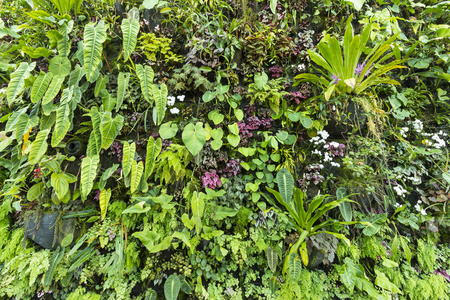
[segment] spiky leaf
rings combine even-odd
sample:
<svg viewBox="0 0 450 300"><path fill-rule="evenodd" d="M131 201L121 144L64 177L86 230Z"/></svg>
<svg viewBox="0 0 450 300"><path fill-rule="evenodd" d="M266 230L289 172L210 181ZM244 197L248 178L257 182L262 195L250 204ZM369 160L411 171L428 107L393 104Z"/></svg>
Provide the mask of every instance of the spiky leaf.
<svg viewBox="0 0 450 300"><path fill-rule="evenodd" d="M102 19L97 25L90 23L85 26L84 35L84 57L83 55L84 63L84 68L87 80L90 81L102 60L102 45L106 39L106 28L105 24Z"/></svg>
<svg viewBox="0 0 450 300"><path fill-rule="evenodd" d="M28 63L22 62L19 66L11 75L10 81L8 85L7 92L7 97L8 105L11 106L11 105L17 97L22 91L25 85L25 80L30 76L30 72L35 68L36 63L34 62L30 64Z"/></svg>
<svg viewBox="0 0 450 300"><path fill-rule="evenodd" d="M145 100L149 102L151 105L152 101L152 88L154 76L154 72L152 68L148 66L143 67L142 65L138 64L136 66L136 73L140 81L141 90Z"/></svg>
<svg viewBox="0 0 450 300"><path fill-rule="evenodd" d="M31 92L31 102L34 103L38 102L43 96L45 93L50 83L53 76L52 72L45 73L41 71L39 75L34 82L33 85Z"/></svg>
<svg viewBox="0 0 450 300"><path fill-rule="evenodd" d="M84 201L89 193L90 193L93 187L97 171L97 167L100 161L99 156L95 155L91 157L87 157L83 158L81 168L81 196L83 200Z"/></svg>

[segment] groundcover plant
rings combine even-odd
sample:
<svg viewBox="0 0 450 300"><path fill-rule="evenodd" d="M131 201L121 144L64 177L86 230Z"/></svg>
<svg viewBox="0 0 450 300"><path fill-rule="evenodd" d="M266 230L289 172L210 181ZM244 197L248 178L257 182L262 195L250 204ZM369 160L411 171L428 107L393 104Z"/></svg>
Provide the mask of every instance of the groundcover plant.
<svg viewBox="0 0 450 300"><path fill-rule="evenodd" d="M129 0L3 0L0 4L0 299L427 299L450 299L450 262L448 204L450 200L449 140L450 118L450 2L434 0Z"/></svg>

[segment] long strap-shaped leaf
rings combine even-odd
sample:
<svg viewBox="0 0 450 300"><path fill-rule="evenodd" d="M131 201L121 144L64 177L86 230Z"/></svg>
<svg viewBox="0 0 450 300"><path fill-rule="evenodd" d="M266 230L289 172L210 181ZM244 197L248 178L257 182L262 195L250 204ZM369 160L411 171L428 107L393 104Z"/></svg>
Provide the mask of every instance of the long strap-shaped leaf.
<svg viewBox="0 0 450 300"><path fill-rule="evenodd" d="M84 68L86 75L88 82L94 74L97 68L101 61L102 49L102 45L106 38L106 27L102 19L96 26L92 23L85 26L84 37L85 46L84 53Z"/></svg>
<svg viewBox="0 0 450 300"><path fill-rule="evenodd" d="M69 113L69 108L68 104L62 104L56 111L56 119L55 128L52 134L52 136L51 143L52 147L56 147L62 140L65 136L70 126Z"/></svg>
<svg viewBox="0 0 450 300"><path fill-rule="evenodd" d="M202 225L201 217L202 219L205 204L202 195L197 193L198 192L194 192L192 197L191 200L191 207L195 224L197 235L199 235L201 231Z"/></svg>
<svg viewBox="0 0 450 300"><path fill-rule="evenodd" d="M37 135L31 147L31 150L28 157L28 160L30 164L35 164L39 163L40 160L47 150L48 144L46 140L50 131L49 129L45 129L47 130L40 131Z"/></svg>
<svg viewBox="0 0 450 300"><path fill-rule="evenodd" d="M101 128L101 116L99 112L98 111L97 107L93 106L91 110L91 114L90 112L92 122L93 130L91 133L87 149L87 156L92 156L97 155L100 153L102 141Z"/></svg>
<svg viewBox="0 0 450 300"><path fill-rule="evenodd" d="M124 18L122 21L121 27L123 34L123 45L124 57L124 61L127 61L130 56L134 50L136 46L138 33L139 33L139 21L135 19L129 20L128 18Z"/></svg>
<svg viewBox="0 0 450 300"><path fill-rule="evenodd" d="M145 175L144 179L147 180L152 173L154 169L157 156L158 156L162 149L162 140L159 138L155 141L153 137L150 137L148 141L147 148L147 152L145 166Z"/></svg>
<svg viewBox="0 0 450 300"><path fill-rule="evenodd" d="M38 102L42 98L46 91L52 79L53 75L51 72L45 73L41 71L39 75L34 82L33 85L31 92L31 102L34 103Z"/></svg>
<svg viewBox="0 0 450 300"><path fill-rule="evenodd" d="M155 104L155 106L153 112L153 118L155 125L160 125L164 119L168 93L167 87L164 83L162 84L161 85L159 89L157 85L152 85L152 93L154 98Z"/></svg>
<svg viewBox="0 0 450 300"><path fill-rule="evenodd" d="M152 68L148 66L143 67L142 65L138 64L136 66L136 73L140 81L141 90L143 94L145 100L149 102L151 105L152 101L152 88L154 76L154 72Z"/></svg>
<svg viewBox="0 0 450 300"><path fill-rule="evenodd" d="M131 193L134 193L137 189L140 183L141 178L144 170L144 166L142 162L136 163L137 162L133 160L132 164L131 177L131 184L130 189Z"/></svg>
<svg viewBox="0 0 450 300"><path fill-rule="evenodd" d="M102 119L101 128L101 141L102 139L101 147L104 149L108 149L122 128L124 119L122 115L118 115L113 119L111 116L111 112L105 112L103 115Z"/></svg>
<svg viewBox="0 0 450 300"><path fill-rule="evenodd" d="M87 196L91 191L93 187L97 171L97 167L100 160L98 155L95 155L95 156L83 158L81 168L81 196L83 201L85 200Z"/></svg>
<svg viewBox="0 0 450 300"><path fill-rule="evenodd" d="M131 171L132 163L134 160L136 145L135 143L129 144L129 143L125 141L123 147L123 155L122 164L123 176L126 178Z"/></svg>
<svg viewBox="0 0 450 300"><path fill-rule="evenodd" d="M23 89L25 84L25 80L30 76L30 72L35 68L36 63L34 62L30 64L28 63L22 62L16 70L11 74L11 78L7 90L7 97L8 105L11 106L11 105L19 94L21 93Z"/></svg>
<svg viewBox="0 0 450 300"><path fill-rule="evenodd" d="M45 93L45 94L42 101L42 106L43 106L49 103L57 96L59 91L60 91L64 78L63 76L54 76L50 84L50 85Z"/></svg>
<svg viewBox="0 0 450 300"><path fill-rule="evenodd" d="M116 109L116 113L120 109L123 103L123 101L125 97L126 89L127 89L130 76L130 73L124 73L120 72L118 78L117 96Z"/></svg>

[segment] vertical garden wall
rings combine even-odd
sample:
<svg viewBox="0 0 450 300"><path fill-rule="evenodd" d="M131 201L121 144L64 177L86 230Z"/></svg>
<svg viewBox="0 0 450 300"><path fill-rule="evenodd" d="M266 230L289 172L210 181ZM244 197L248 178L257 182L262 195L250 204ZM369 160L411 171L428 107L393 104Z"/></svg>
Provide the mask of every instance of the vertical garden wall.
<svg viewBox="0 0 450 300"><path fill-rule="evenodd" d="M4 0L0 5L0 299L442 299L448 299L450 263L448 208L450 198L449 143L450 1L429 0L410 1L358 0L341 1L277 0L149 0L139 1L99 0Z"/></svg>

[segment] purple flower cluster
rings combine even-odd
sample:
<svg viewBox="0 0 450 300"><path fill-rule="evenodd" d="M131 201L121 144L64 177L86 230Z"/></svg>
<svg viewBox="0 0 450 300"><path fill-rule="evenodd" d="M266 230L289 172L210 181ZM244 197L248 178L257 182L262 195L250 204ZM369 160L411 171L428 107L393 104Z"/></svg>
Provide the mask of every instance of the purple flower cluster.
<svg viewBox="0 0 450 300"><path fill-rule="evenodd" d="M114 155L116 156L119 163L122 161L123 157L123 153L122 151L123 147L119 142L115 141L111 144L110 148L110 152L109 150L108 155Z"/></svg>
<svg viewBox="0 0 450 300"><path fill-rule="evenodd" d="M143 113L141 113L133 112L132 117L131 115L131 120L132 122L136 122L142 117Z"/></svg>
<svg viewBox="0 0 450 300"><path fill-rule="evenodd" d="M231 178L232 176L236 176L241 170L240 160L232 158L227 163L225 169L218 171L226 178Z"/></svg>
<svg viewBox="0 0 450 300"><path fill-rule="evenodd" d="M210 171L212 172L205 172L205 173L202 177L202 179L203 187L207 187L211 189L215 189L216 187L220 187L222 184L220 178L215 171Z"/></svg>
<svg viewBox="0 0 450 300"><path fill-rule="evenodd" d="M327 142L324 146L324 148L328 150L330 155L333 157L339 157L337 156L344 157L344 151L345 145L340 143L334 142Z"/></svg>
<svg viewBox="0 0 450 300"><path fill-rule="evenodd" d="M276 65L272 67L268 70L273 74L271 74L273 78L278 78L282 75L283 71L282 67L278 66L280 65Z"/></svg>
<svg viewBox="0 0 450 300"><path fill-rule="evenodd" d="M358 63L355 69L355 75L358 76L361 74L364 69L366 65L366 61L362 64ZM367 76L372 72L370 71L373 66L373 62L372 64L367 71L364 76L365 77Z"/></svg>
<svg viewBox="0 0 450 300"><path fill-rule="evenodd" d="M316 185L323 182L324 181L324 177L320 174L320 170L324 168L322 164L311 164L306 167L306 171L304 174L304 178L305 182L299 182L300 185L305 188L311 184L311 182L313 182L315 186Z"/></svg>
<svg viewBox="0 0 450 300"><path fill-rule="evenodd" d="M299 104L305 99L309 96L307 95L306 95L299 91L295 92L290 92L289 95L285 95L285 98L289 101L294 102L298 105Z"/></svg>
<svg viewBox="0 0 450 300"><path fill-rule="evenodd" d="M94 200L99 201L99 197L101 192L101 190L98 190L95 197L94 196Z"/></svg>
<svg viewBox="0 0 450 300"><path fill-rule="evenodd" d="M115 236L116 238L116 233L114 229L110 227L107 232L108 237L110 241L114 240Z"/></svg>

